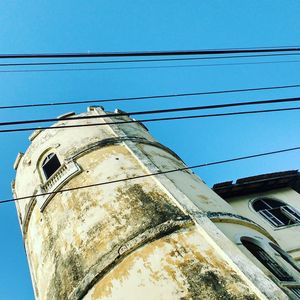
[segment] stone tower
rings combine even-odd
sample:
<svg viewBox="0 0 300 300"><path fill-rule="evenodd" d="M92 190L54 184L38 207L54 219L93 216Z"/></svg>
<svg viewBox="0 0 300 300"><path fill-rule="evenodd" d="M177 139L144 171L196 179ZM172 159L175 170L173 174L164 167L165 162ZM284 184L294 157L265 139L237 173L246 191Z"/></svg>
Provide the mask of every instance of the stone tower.
<svg viewBox="0 0 300 300"><path fill-rule="evenodd" d="M33 195L29 200L16 202L18 214L30 268L36 299L45 300L83 299L87 300L106 299L124 300L195 299L288 299L285 293L242 253L226 234L234 223L244 227L254 235L272 239L264 230L253 222L237 215L231 206L216 194L189 170L144 177L138 176L186 167L181 159L172 151L155 140L143 125L137 122L129 124L130 119L117 111L108 118L102 107L90 107L87 113L77 115L82 117L97 116L97 118L84 118L80 120L72 120L75 115L71 113L61 116L51 130L35 131L30 138L31 144L25 154L19 154L14 165L17 172L13 187L14 197ZM92 125L72 128L55 128L67 125ZM113 182L109 184L98 183Z"/></svg>

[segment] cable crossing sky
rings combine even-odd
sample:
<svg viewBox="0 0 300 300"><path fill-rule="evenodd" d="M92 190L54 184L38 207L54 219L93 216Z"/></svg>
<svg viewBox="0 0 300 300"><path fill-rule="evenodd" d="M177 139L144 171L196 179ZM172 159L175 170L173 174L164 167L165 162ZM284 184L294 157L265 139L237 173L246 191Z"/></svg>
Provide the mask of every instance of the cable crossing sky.
<svg viewBox="0 0 300 300"><path fill-rule="evenodd" d="M4 54L0 54L0 59L11 59L50 58L70 58L93 57L137 57L160 56L167 56L208 55L228 54L249 53L257 53L280 52L300 52L300 46L281 46L279 47L268 47L238 48L216 49L183 50L156 51L142 51L120 52L98 52L76 53L28 53Z"/></svg>
<svg viewBox="0 0 300 300"><path fill-rule="evenodd" d="M296 88L300 87L300 84L294 84L292 85L285 85L265 87L248 88L240 89L232 89L216 91L210 91L187 93L177 93L147 96L126 97L122 98L102 99L87 100L62 102L54 102L40 103L13 105L0 106L0 110L7 109L16 109L38 107L70 105L83 104L100 103L115 102L134 101L149 100L170 98L183 97L188 97L206 95L233 93L248 92L255 91L283 89Z"/></svg>
<svg viewBox="0 0 300 300"><path fill-rule="evenodd" d="M176 58L171 58L149 59L114 60L110 60L92 61L93 60L85 61L71 61L49 62L40 62L18 63L0 63L0 67L5 67L28 66L38 66L61 65L70 65L99 64L132 63L138 63L159 62L182 61L208 60L228 59L245 58L269 57L288 56L299 56L300 53L277 53L275 54L264 54L242 55L236 55L228 56L230 55L222 56L198 57Z"/></svg>
<svg viewBox="0 0 300 300"><path fill-rule="evenodd" d="M146 119L136 120L120 121L100 123L82 124L72 125L54 126L34 127L26 128L22 128L6 129L0 130L0 133L20 132L36 130L44 130L48 129L52 130L74 128L88 127L97 126L103 126L120 124L137 123L142 123L162 121L183 120L202 118L215 117L220 117L231 116L251 114L268 113L279 112L300 110L300 107L292 107L288 108L269 109L261 110L243 111L223 113L207 114L198 115L184 116L169 117L157 118ZM117 114L114 116L118 116Z"/></svg>
<svg viewBox="0 0 300 300"><path fill-rule="evenodd" d="M207 163L188 166L181 168L172 169L163 171L159 171L154 173L144 174L132 177L121 179L110 181L101 182L93 184L75 187L52 192L40 193L33 195L25 196L9 199L0 200L0 204L18 201L32 199L30 198L48 195L53 195L70 191L100 186L137 179L153 176L171 173L175 172L188 170L206 167L210 166L223 164L232 162L260 157L278 154L283 153L300 150L300 145L299 147L295 147L282 149L273 151L249 155L245 156L241 156L228 159L210 162Z"/></svg>
<svg viewBox="0 0 300 300"><path fill-rule="evenodd" d="M69 121L90 119L94 119L125 116L142 115L154 114L169 113L188 111L204 110L209 109L217 109L230 107L234 107L255 105L274 104L292 102L300 102L300 97L293 97L291 98L286 98L266 100L239 102L219 104L200 106L186 107L166 109L152 110L136 111L128 112L108 113L104 115L77 116L56 118L36 119L0 122L0 126L7 126L24 124L41 123L50 122L65 121Z"/></svg>

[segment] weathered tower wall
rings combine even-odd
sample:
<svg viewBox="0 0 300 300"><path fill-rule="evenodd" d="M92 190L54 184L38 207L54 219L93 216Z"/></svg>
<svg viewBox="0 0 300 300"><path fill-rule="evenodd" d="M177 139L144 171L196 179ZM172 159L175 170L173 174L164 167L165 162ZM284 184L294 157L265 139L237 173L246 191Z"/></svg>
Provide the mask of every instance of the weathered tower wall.
<svg viewBox="0 0 300 300"><path fill-rule="evenodd" d="M214 225L213 221L220 222L225 215L227 223L238 218L232 208L203 183L198 177L188 170L128 180L124 179L152 173L186 167L177 155L153 139L142 124L134 123L47 130L34 133L31 137L32 143L24 155L19 155L14 166L17 171L14 189L15 197L36 195L27 200L17 202L17 208L32 277L36 299L94 299L276 299L288 299L286 295L241 253L235 245ZM110 118L76 120L58 121L54 126L105 123L130 120L117 114ZM40 166L49 153L55 153L62 165L47 181ZM89 112L79 116L101 116L106 113L100 108L90 108ZM268 235L253 223L248 229ZM98 184L109 181L115 181L110 184ZM252 223L244 220L241 224ZM85 188L76 189L81 186L90 186Z"/></svg>

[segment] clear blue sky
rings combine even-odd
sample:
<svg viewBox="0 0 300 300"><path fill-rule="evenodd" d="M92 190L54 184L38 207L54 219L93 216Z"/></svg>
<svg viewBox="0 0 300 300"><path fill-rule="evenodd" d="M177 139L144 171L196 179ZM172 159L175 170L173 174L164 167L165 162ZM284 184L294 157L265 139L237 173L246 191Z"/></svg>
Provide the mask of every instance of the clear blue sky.
<svg viewBox="0 0 300 300"><path fill-rule="evenodd" d="M10 0L0 2L0 53L29 53L115 51L172 50L242 47L259 47L300 45L300 2L295 0L201 1L158 0L96 1L31 1ZM145 63L138 66L182 66L169 68L150 68L31 73L21 72L1 72L5 70L21 70L22 68L0 68L0 101L1 105L118 97L242 88L291 84L300 84L300 58L296 56L291 58L279 58L220 60L216 63L295 60L299 62L212 66L198 66L217 62L161 63ZM196 164L288 147L300 146L299 136L300 112L283 113L148 124L151 133L162 143L173 149L189 164ZM0 205L0 235L1 239L0 256L1 263L0 278L0 300L22 300L33 299L30 277L16 216L14 204ZM275 156L201 169L196 172L210 185L216 182L257 174L281 170L298 169L300 164L300 151ZM106 106L107 111L117 107L127 111L196 105L295 96L299 96L300 89L287 90L175 99L128 103L111 104ZM13 163L18 152L26 150L29 133L1 134L0 152L2 160L0 171L1 182L0 199L11 198L10 183L14 176ZM54 117L68 111L86 111L86 106L79 105L70 107L0 111L0 121L43 117ZM128 64L119 67L133 67ZM187 64L198 65L186 67ZM90 68L100 68L94 65Z"/></svg>

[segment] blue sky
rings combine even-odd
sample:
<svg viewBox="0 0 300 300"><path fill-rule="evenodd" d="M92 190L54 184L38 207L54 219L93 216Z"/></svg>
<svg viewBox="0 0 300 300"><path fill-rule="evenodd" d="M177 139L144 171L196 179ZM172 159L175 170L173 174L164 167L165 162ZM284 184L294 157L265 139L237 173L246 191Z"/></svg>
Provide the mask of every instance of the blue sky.
<svg viewBox="0 0 300 300"><path fill-rule="evenodd" d="M268 0L230 1L129 0L125 1L55 1L21 1L0 1L0 53L30 53L171 50L261 47L300 45L299 1ZM284 58L237 59L212 61L149 63L135 65L125 64L117 66L126 68L138 65L139 69L126 69L28 73L24 72L2 72L29 69L0 67L0 105L78 100L189 92L281 85L300 84L300 58L296 56ZM298 134L300 112L280 113L147 124L152 134L162 143L168 146L180 155L187 164L197 164L244 155L290 147L300 146ZM2 240L0 250L1 269L0 274L0 299L21 300L33 299L31 283L14 204L0 205L0 236ZM300 164L300 151L280 155L201 169L196 172L208 184L263 173L291 169L298 169ZM104 107L108 110L118 108L128 111L211 104L272 98L299 96L300 89L244 93L140 102L112 103ZM14 176L13 163L18 152L27 150L29 133L1 134L0 152L2 159L0 170L1 187L0 199L11 198L10 183ZM54 117L68 111L84 112L87 108L82 105L64 107L0 111L0 121L46 117ZM249 64L208 66L213 63L224 64L241 62ZM294 60L288 63L270 63L283 60ZM84 67L99 68L96 64ZM268 63L252 64L259 61Z"/></svg>

